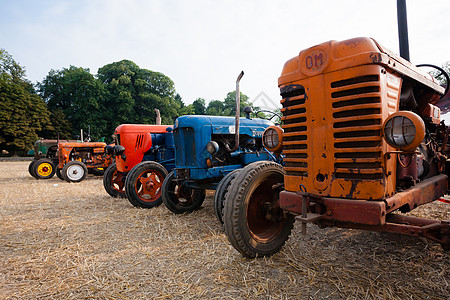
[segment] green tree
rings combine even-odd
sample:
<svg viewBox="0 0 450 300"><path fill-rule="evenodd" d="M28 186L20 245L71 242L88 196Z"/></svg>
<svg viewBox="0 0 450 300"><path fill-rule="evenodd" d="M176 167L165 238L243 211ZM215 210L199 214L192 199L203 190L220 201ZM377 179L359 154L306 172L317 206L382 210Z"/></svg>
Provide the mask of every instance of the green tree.
<svg viewBox="0 0 450 300"><path fill-rule="evenodd" d="M429 73L433 76L436 77L441 85L445 85L446 86L450 84L450 82L446 82L446 79L441 72L435 69L431 69L433 70ZM450 77L450 61L448 61L442 65L441 67Z"/></svg>
<svg viewBox="0 0 450 300"><path fill-rule="evenodd" d="M213 100L208 103L206 110L206 114L210 115L227 116L235 116L236 102L236 93L237 92L233 91L228 93L223 102L218 100ZM249 97L241 92L240 93L240 115L244 118L245 114L243 110L245 106L251 106L255 110L260 108L254 107L252 103L249 102Z"/></svg>
<svg viewBox="0 0 450 300"><path fill-rule="evenodd" d="M222 101L218 100L213 100L209 102L206 110L206 114L209 115L224 116L224 105Z"/></svg>
<svg viewBox="0 0 450 300"><path fill-rule="evenodd" d="M205 99L201 98L198 98L193 102L194 114L199 115L205 115L206 113L206 104Z"/></svg>
<svg viewBox="0 0 450 300"><path fill-rule="evenodd" d="M112 132L119 125L123 123L137 123L154 124L156 115L153 109L158 108L160 111L163 124L173 124L175 118L189 110L185 108L180 95L176 94L174 82L168 77L161 73L139 68L134 62L127 60L122 61L111 63L99 69L97 77L106 87L107 95L105 99L104 105L106 109L105 116Z"/></svg>
<svg viewBox="0 0 450 300"><path fill-rule="evenodd" d="M12 152L32 148L33 144L38 138L38 134L46 129L48 131L53 129L50 120L50 114L45 103L36 93L33 86L25 77L25 69L16 62L4 49L0 49L0 148Z"/></svg>
<svg viewBox="0 0 450 300"><path fill-rule="evenodd" d="M231 91L233 92L229 92L224 100L224 111L225 115L230 116L235 116L236 112L236 91ZM253 106L249 101L249 97L241 92L240 93L240 115L244 117L245 113L243 111L244 107L249 106L253 107Z"/></svg>
<svg viewBox="0 0 450 300"><path fill-rule="evenodd" d="M56 71L52 69L40 85L39 83L39 90L41 95L46 101L53 116L57 118L58 130L67 130L68 124L72 124L71 135L78 135L81 129L87 130L89 125L91 129L91 134L94 139L99 139L103 134L106 128L106 121L103 117L104 108L102 105L102 100L105 94L103 87L99 81L88 70L80 67L70 66L67 70L66 68ZM64 131L59 134L65 137L69 134ZM66 115L68 122L63 119Z"/></svg>

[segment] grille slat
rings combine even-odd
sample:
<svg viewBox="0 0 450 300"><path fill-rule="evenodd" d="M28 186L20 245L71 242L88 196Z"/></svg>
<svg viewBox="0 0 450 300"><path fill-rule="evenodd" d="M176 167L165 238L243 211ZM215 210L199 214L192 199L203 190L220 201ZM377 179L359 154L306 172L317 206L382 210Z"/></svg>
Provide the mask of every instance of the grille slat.
<svg viewBox="0 0 450 300"><path fill-rule="evenodd" d="M331 83L331 96L334 100L332 104L333 110L334 146L335 150L334 175L337 178L352 180L378 180L383 178L381 147L382 143L381 136L381 111L382 111L379 79L379 75L368 75L347 79Z"/></svg>

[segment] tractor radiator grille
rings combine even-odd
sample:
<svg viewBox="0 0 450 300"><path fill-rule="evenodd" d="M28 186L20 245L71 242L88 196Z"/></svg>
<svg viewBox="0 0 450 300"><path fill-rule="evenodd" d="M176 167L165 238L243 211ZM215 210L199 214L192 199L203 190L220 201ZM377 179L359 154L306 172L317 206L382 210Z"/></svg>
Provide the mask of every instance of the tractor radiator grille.
<svg viewBox="0 0 450 300"><path fill-rule="evenodd" d="M331 82L331 99L333 123L334 153L335 160L334 167L334 177L337 178L353 180L377 180L383 178L382 161L382 139L381 135L382 115L382 108L379 79L379 75L367 75L339 81Z"/></svg>
<svg viewBox="0 0 450 300"><path fill-rule="evenodd" d="M282 127L284 131L283 138L283 152L285 155L285 170L287 175L307 177L308 175L308 152L307 119L306 98L305 89L299 85L292 86L289 86L281 90L282 100L281 100L284 124Z"/></svg>
<svg viewBox="0 0 450 300"><path fill-rule="evenodd" d="M144 135L142 134L138 135L137 134L135 146L135 151L136 151L141 148L143 147L144 137Z"/></svg>

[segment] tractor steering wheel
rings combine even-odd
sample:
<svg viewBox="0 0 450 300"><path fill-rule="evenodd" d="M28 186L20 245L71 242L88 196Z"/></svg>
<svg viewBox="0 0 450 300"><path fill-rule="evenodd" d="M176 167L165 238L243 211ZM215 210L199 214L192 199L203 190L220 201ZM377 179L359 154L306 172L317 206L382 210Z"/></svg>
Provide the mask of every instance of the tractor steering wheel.
<svg viewBox="0 0 450 300"><path fill-rule="evenodd" d="M278 117L280 120L281 123L281 115L272 111L266 110L260 110L255 113L255 117L257 117L262 119L266 119L267 120L272 121L273 118ZM263 113L269 113L272 115L269 117L264 116L260 116L258 115Z"/></svg>
<svg viewBox="0 0 450 300"><path fill-rule="evenodd" d="M441 99L446 95L449 90L450 86L450 78L449 76L444 69L435 65L429 64L420 64L415 66L420 67L430 67L436 69L441 72L439 74L435 76L433 74L433 77L437 79L439 77L443 74L446 80L446 86L445 91Z"/></svg>

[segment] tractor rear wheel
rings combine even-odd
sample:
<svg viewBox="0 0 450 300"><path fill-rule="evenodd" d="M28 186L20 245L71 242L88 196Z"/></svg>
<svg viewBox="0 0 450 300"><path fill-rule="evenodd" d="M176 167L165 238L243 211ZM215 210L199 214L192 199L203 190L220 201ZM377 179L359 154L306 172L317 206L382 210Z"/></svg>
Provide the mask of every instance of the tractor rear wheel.
<svg viewBox="0 0 450 300"><path fill-rule="evenodd" d="M167 177L167 171L164 166L156 162L150 161L146 161L138 164L127 174L125 182L125 192L130 203L137 207L150 208L158 206L162 203L161 192L164 179Z"/></svg>
<svg viewBox="0 0 450 300"><path fill-rule="evenodd" d="M112 163L105 171L103 177L103 184L106 191L110 196L115 197L119 197L126 198L125 189L125 179L126 173L118 172L116 163Z"/></svg>
<svg viewBox="0 0 450 300"><path fill-rule="evenodd" d="M64 165L63 169L62 170L62 175L66 181L71 182L80 182L85 179L86 176L88 172L87 168L84 163L83 163L79 161L71 161Z"/></svg>
<svg viewBox="0 0 450 300"><path fill-rule="evenodd" d="M167 208L175 214L179 214L187 212L191 212L200 208L204 200L206 195L205 190L201 189L194 189L187 186L182 183L178 182L175 177L174 171L171 171L167 177L162 186L162 199Z"/></svg>
<svg viewBox="0 0 450 300"><path fill-rule="evenodd" d="M217 186L214 196L214 211L217 218L222 225L223 223L223 209L224 205L225 195L230 185L232 180L233 180L240 170L240 168L229 173L221 180Z"/></svg>
<svg viewBox="0 0 450 300"><path fill-rule="evenodd" d="M89 174L93 174L95 176L103 176L105 172L104 168L92 168L88 169Z"/></svg>
<svg viewBox="0 0 450 300"><path fill-rule="evenodd" d="M34 161L31 161L28 167L28 171L31 176L37 179L38 179L35 173L34 172L34 167L33 169L34 164L38 161L36 160L32 160Z"/></svg>
<svg viewBox="0 0 450 300"><path fill-rule="evenodd" d="M32 172L37 176L34 176L38 179L49 179L53 177L56 171L56 168L54 164L51 160L46 158L43 158L38 160L33 164L32 168L33 168Z"/></svg>
<svg viewBox="0 0 450 300"><path fill-rule="evenodd" d="M61 180L65 180L61 172L62 172L62 169L57 168L56 171L56 173L57 177Z"/></svg>
<svg viewBox="0 0 450 300"><path fill-rule="evenodd" d="M294 219L292 215L284 213L279 204L279 192L281 191L285 173L281 165L271 162L254 163L247 166L241 170L231 183L225 197L223 218L225 234L232 245L242 254L247 257L252 258L258 256L269 256L280 250L288 238L293 227Z"/></svg>

